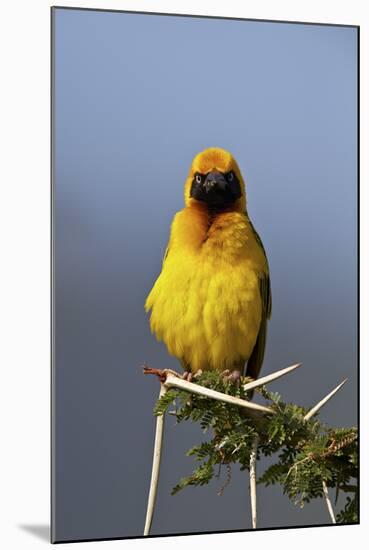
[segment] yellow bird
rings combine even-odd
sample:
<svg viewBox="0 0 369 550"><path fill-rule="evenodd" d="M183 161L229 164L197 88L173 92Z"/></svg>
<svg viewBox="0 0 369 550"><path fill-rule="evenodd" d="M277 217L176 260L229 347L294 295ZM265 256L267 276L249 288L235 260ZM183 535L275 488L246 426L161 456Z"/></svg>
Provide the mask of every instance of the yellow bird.
<svg viewBox="0 0 369 550"><path fill-rule="evenodd" d="M207 148L194 158L186 181L184 191L185 207L174 216L171 227L170 237L164 258L161 272L147 298L145 305L146 312L151 310L150 326L157 338L165 343L170 354L178 358L187 374L209 369L231 372L235 379L241 375L257 378L262 365L266 341L267 321L271 315L271 292L268 262L262 242L247 213L245 184L236 161L228 151L220 148Z"/></svg>

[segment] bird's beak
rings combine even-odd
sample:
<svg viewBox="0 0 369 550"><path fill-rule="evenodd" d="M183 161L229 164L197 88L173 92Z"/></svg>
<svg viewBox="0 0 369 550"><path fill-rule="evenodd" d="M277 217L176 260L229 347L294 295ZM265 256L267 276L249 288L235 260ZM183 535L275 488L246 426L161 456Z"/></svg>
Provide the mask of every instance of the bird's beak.
<svg viewBox="0 0 369 550"><path fill-rule="evenodd" d="M217 171L213 171L209 173L208 173L205 180L203 185L205 189L206 193L208 193L213 190L219 190L224 191L226 187L227 183L222 173Z"/></svg>

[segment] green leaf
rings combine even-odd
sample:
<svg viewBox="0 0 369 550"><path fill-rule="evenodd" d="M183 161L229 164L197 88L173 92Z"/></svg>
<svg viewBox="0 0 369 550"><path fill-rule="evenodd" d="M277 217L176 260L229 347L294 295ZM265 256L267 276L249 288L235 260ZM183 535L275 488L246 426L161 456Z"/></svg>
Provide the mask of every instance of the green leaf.
<svg viewBox="0 0 369 550"><path fill-rule="evenodd" d="M320 421L317 415L307 421L303 420L307 410L293 403L285 403L279 393L272 393L263 385L255 390L264 397L266 404L276 412L273 416L265 416L250 414L236 406L230 405L182 390L170 389L157 401L154 410L155 415L163 414L175 403L177 422L189 421L199 425L200 433L206 432L210 438L197 444L187 451L187 455L194 458L196 466L190 475L181 478L172 491L172 495L188 486L200 486L210 483L222 464L238 464L241 470L248 470L253 441L257 433L259 439L257 459L263 456L272 456L275 460L256 481L266 486L279 485L281 489L297 506L302 507L313 500L323 496L322 481L325 480L327 486L348 494L346 505L337 515L337 523L354 523L358 521L358 497L357 493L358 467L357 427L329 427ZM217 391L242 398L247 398L242 386L231 382L215 371L204 371L194 382Z"/></svg>

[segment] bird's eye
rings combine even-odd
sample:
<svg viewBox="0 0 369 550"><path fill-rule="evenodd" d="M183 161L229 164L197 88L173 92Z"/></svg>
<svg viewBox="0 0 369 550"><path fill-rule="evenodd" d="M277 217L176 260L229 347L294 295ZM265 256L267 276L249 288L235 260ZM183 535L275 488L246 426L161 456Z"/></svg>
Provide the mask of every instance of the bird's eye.
<svg viewBox="0 0 369 550"><path fill-rule="evenodd" d="M234 174L233 171L230 171L227 176L227 180L230 182L232 182L234 178Z"/></svg>
<svg viewBox="0 0 369 550"><path fill-rule="evenodd" d="M195 179L198 184L200 184L202 180L202 178L200 174L196 174Z"/></svg>

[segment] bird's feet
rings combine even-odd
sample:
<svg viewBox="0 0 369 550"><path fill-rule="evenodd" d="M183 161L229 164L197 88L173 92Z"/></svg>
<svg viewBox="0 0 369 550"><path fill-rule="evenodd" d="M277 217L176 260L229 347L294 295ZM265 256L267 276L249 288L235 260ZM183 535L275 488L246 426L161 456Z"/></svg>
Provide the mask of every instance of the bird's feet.
<svg viewBox="0 0 369 550"><path fill-rule="evenodd" d="M198 378L202 373L203 372L201 368L194 373L191 372L186 370L183 374L182 377L183 379L189 381L187 382L192 382L192 380Z"/></svg>
<svg viewBox="0 0 369 550"><path fill-rule="evenodd" d="M241 374L238 370L234 370L230 371L229 369L225 369L221 374L224 379L233 383L237 385L240 385L241 379Z"/></svg>
<svg viewBox="0 0 369 550"><path fill-rule="evenodd" d="M185 371L182 375L182 379L187 380L185 381L191 382L193 377L193 373L190 371Z"/></svg>
<svg viewBox="0 0 369 550"><path fill-rule="evenodd" d="M233 370L225 369L227 370L222 371L221 375L223 376L225 380L235 384L240 385L241 379L241 373L237 370ZM182 375L182 379L186 380L186 381L190 382L197 378L201 375L203 371L200 369L194 373L190 371L186 370Z"/></svg>

